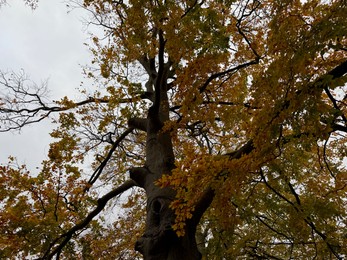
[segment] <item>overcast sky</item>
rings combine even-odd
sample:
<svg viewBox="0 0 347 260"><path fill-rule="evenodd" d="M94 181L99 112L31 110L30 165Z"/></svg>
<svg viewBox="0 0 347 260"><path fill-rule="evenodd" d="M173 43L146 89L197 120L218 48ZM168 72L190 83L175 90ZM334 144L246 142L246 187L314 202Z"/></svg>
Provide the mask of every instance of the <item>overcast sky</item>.
<svg viewBox="0 0 347 260"><path fill-rule="evenodd" d="M86 14L81 10L75 10L69 13L62 0L40 0L38 8L34 11L24 5L23 0L10 0L8 5L0 7L0 70L5 71L12 70L17 72L22 68L37 84L48 79L48 86L51 91L52 98L56 99L63 96L76 97L77 93L76 89L84 79L82 74L81 65L87 64L91 58L87 48L83 43L88 41L88 36L82 21ZM23 128L21 133L0 133L0 164L6 163L9 155L17 157L19 163L26 163L30 169L35 169L45 157L48 150L50 126L49 122L45 122Z"/></svg>

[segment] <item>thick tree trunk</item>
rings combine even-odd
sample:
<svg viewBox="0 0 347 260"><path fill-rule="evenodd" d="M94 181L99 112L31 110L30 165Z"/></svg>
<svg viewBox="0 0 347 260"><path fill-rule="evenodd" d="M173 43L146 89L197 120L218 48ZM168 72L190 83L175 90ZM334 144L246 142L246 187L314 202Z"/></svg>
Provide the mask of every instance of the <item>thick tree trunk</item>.
<svg viewBox="0 0 347 260"><path fill-rule="evenodd" d="M147 211L146 230L142 237L138 239L135 249L143 255L145 260L174 260L178 259L183 260L187 259L191 260L200 259L201 255L198 250L195 238L195 227L191 225L187 228L185 237L178 237L172 228L175 218L175 214L170 208L170 204L175 198L176 192L169 187L165 188L160 188L155 185L155 181L162 177L164 173L169 175L174 168L175 161L170 132L161 130L163 126L169 119L169 106L167 94L167 80L171 64L170 62L164 63L164 47L165 43L162 35L159 35L160 39L159 66L156 73L153 59L149 60L145 57L140 61L146 70L150 78L149 82L155 82L155 89L154 93L148 93L152 98L154 95L153 104L150 108L146 119L135 118L129 120L129 125L141 130L146 131L147 135L146 144L146 164L142 167L130 169L130 177L141 187L145 189L147 197Z"/></svg>
<svg viewBox="0 0 347 260"><path fill-rule="evenodd" d="M201 258L197 248L195 237L195 227L188 227L185 236L179 238L172 229L172 225L175 220L174 212L169 208L170 204L175 198L175 191L170 188L160 188L154 184L163 174L170 174L174 166L174 156L171 141L170 133L165 133L161 131L163 123L159 116L155 112L152 107L149 112L147 120L139 119L132 119L129 123L147 131L146 155L146 163L144 167L130 169L130 177L141 187L145 189L147 196L147 213L146 230L142 237L138 239L135 249L144 255L144 259L149 260L189 259L192 260ZM145 127L138 125L146 123Z"/></svg>

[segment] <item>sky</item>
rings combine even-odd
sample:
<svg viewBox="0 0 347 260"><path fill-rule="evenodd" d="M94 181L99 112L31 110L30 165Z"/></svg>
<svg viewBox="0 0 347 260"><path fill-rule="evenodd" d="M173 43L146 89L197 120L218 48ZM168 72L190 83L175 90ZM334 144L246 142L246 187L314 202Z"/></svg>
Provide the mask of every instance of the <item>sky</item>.
<svg viewBox="0 0 347 260"><path fill-rule="evenodd" d="M69 12L62 0L41 0L37 9L33 11L20 0L9 0L7 5L0 8L0 70L19 72L22 68L32 80L39 84L48 79L48 86L52 99L56 100L64 96L72 98L79 98L77 89L84 80L81 66L86 65L92 59L84 43L89 41L85 25L82 21L86 14L82 9L76 9ZM19 164L27 164L29 169L33 170L40 166L41 161L45 159L49 148L50 138L49 133L52 127L48 120L40 123L25 127L18 133L0 133L0 164L5 164L9 155L15 156Z"/></svg>

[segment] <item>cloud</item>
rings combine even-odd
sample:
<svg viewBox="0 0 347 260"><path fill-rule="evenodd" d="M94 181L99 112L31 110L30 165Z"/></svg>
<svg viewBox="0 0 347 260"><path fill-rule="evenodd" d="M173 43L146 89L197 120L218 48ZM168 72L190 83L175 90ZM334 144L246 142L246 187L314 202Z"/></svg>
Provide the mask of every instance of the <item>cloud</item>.
<svg viewBox="0 0 347 260"><path fill-rule="evenodd" d="M49 1L40 1L37 9L33 11L21 1L12 1L6 6L2 6L0 10L0 70L6 71L11 70L18 71L22 69L38 84L49 77L48 86L54 99L64 96L78 95L76 90L83 78L80 65L87 64L91 57L83 43L87 41L87 35L83 29L82 18L85 14L82 10L74 10L68 14L65 5L60 1ZM4 163L9 155L15 155L20 162L27 162L30 168L37 167L48 151L48 145L51 140L48 134L51 128L49 121L25 128L19 134L7 133L0 133L0 163Z"/></svg>

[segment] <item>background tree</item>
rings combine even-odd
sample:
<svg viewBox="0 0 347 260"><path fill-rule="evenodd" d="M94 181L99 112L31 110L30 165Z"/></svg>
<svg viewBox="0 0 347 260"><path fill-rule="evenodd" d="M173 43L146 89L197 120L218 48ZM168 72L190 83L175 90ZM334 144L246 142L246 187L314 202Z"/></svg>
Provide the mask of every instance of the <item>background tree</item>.
<svg viewBox="0 0 347 260"><path fill-rule="evenodd" d="M31 8L34 9L36 8L38 4L38 0L23 0L24 3ZM0 8L3 5L7 4L7 1L5 0L0 0Z"/></svg>
<svg viewBox="0 0 347 260"><path fill-rule="evenodd" d="M44 87L29 87L23 74L2 74L0 83L7 91L1 98L2 131L16 130L24 126L53 116L58 128L50 134L57 140L50 145L49 159L43 162L41 172L36 176L29 174L24 166L15 166L13 159L0 169L2 203L0 257L35 255L42 258L62 257L67 258L137 259L142 254L145 259L233 259L238 257L281 259L342 258L347 255L346 210L347 177L345 164L347 123L346 117L347 29L347 5L346 1L206 1L109 1L85 0L81 5L92 13L91 23L104 28L104 36L93 36L90 48L94 56L93 67L85 70L87 76L95 80L95 93L82 92L87 99L76 102L64 97L60 101L50 102L44 99ZM120 213L101 214L112 197L124 207ZM92 173L86 172L86 163L91 159ZM124 192L127 198L118 196Z"/></svg>

